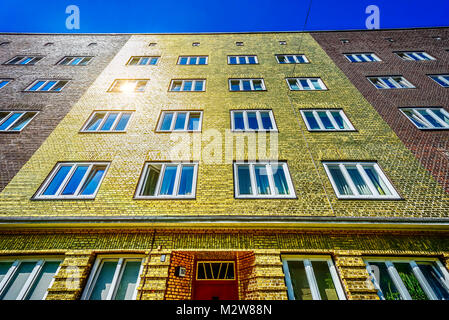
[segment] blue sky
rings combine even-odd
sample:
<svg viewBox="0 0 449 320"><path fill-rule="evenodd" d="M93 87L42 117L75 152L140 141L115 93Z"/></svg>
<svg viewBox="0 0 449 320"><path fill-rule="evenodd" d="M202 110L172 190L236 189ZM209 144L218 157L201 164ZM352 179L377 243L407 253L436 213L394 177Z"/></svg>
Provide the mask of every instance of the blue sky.
<svg viewBox="0 0 449 320"><path fill-rule="evenodd" d="M145 0L108 1L104 0L0 0L0 32L105 33L167 33L190 32L287 31L303 31L304 21L310 0L193 0L184 1L176 0ZM306 30L326 30L365 29L365 21L368 16L364 9L369 5L377 5L380 10L380 29L393 28L449 26L449 0L368 0L313 0ZM65 23L67 16L65 10L68 5L77 5L80 10L80 30L67 30Z"/></svg>

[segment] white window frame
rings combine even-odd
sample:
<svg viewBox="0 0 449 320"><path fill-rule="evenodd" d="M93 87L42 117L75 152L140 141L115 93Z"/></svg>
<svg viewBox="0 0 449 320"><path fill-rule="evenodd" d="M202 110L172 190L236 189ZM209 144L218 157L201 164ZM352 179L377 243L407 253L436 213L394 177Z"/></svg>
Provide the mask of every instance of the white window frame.
<svg viewBox="0 0 449 320"><path fill-rule="evenodd" d="M244 110L231 110L231 131L238 132L267 132L271 131L276 132L278 131L274 117L273 111L270 109L246 109ZM248 119L247 113L249 112L256 112L256 116L259 129L253 129L249 128ZM272 124L273 129L265 129L264 130L261 116L261 112L269 112L270 119ZM243 113L244 129L236 129L235 126L235 121L234 114L237 113Z"/></svg>
<svg viewBox="0 0 449 320"><path fill-rule="evenodd" d="M437 268L444 278L440 278L444 287L449 291L449 273L440 261L435 258L426 258L422 257L416 258L408 258L390 257L382 258L377 257L373 258L364 258L367 270L370 275L371 280L378 291L378 294L381 300L385 300L385 299L372 269L370 262L384 263L392 280L403 300L413 300L394 266L394 263L405 262L409 263L410 266L421 287L427 296L429 300L437 300L437 299L430 286L426 278L425 278L416 262L431 262L435 263Z"/></svg>
<svg viewBox="0 0 449 320"><path fill-rule="evenodd" d="M356 131L352 124L347 117L342 109L301 109L300 112L306 125L308 131ZM320 118L318 113L318 112L324 111L335 129L326 129ZM331 112L339 112L339 113L343 120L349 128L347 129L340 129ZM318 129L312 129L306 117L305 112L312 112L314 117L320 128Z"/></svg>
<svg viewBox="0 0 449 320"><path fill-rule="evenodd" d="M426 52L424 51L409 51L405 52L395 52L395 54L403 60L408 61L427 61L436 60L435 58ZM424 55L427 59L422 58L422 57L418 55L420 54ZM405 56L400 56L403 55Z"/></svg>
<svg viewBox="0 0 449 320"><path fill-rule="evenodd" d="M323 163L327 175L331 183L335 193L338 199L370 199L385 200L402 199L398 193L379 165L375 162L335 162L327 161ZM351 195L343 195L339 193L337 185L334 181L333 177L329 169L328 170L328 165L337 165L345 179L353 194ZM382 180L386 185L391 195L380 195L376 188L373 184L371 180L368 176L363 169L363 165L368 165L373 167ZM360 195L355 185L346 168L346 166L356 166L359 173L367 186L371 190L372 195Z"/></svg>
<svg viewBox="0 0 449 320"><path fill-rule="evenodd" d="M112 84L108 90L108 92L117 93L130 93L132 92L126 92L119 90L115 90L113 89L117 86L117 82L121 81L125 81L127 83L135 83L134 89L133 89L132 93L137 93L141 93L145 91L149 81L149 79L115 79ZM145 85L142 90L136 90L137 86L137 85L139 81L146 81Z"/></svg>
<svg viewBox="0 0 449 320"><path fill-rule="evenodd" d="M234 167L234 186L235 198L244 199L249 199L268 198L266 199L275 198L285 198L289 199L296 198L296 194L288 167L287 161L235 161L233 165ZM271 165L277 165L282 166L289 190L290 193L285 195L280 195L275 193L275 184ZM257 185L255 173L255 169L253 168L257 165L266 165L267 175L271 194L257 194ZM238 169L238 165L244 165L249 167L251 187L254 193L250 195L241 195L239 190Z"/></svg>
<svg viewBox="0 0 449 320"><path fill-rule="evenodd" d="M310 63L310 62L306 56L307 55L301 54L276 54L276 59L279 65L280 64L294 64L294 63L289 61L287 57L293 57L293 60L294 58L296 64L301 64ZM279 59L281 56L285 57L287 62L281 63ZM301 62L297 57L297 56L301 56L304 60L306 62Z"/></svg>
<svg viewBox="0 0 449 320"><path fill-rule="evenodd" d="M170 85L169 91L172 92L205 92L206 90L206 79L172 79ZM197 81L202 81L203 83L203 90L194 90ZM187 81L192 81L192 83L191 90L184 90L185 82ZM174 82L178 82L176 81L181 81L181 86L180 90L173 90Z"/></svg>
<svg viewBox="0 0 449 320"><path fill-rule="evenodd" d="M67 86L70 81L71 80L65 79L50 80L46 79L39 79L37 80L36 80L27 87L26 88L24 91L29 92L49 93L53 93L56 92L56 93L60 92ZM51 90L58 85L60 81L66 81L66 83L62 86L60 90L56 91ZM44 90L46 91L41 90L39 90L46 86L49 82L53 82L51 81L55 81L55 84L50 87L49 90ZM45 81L44 82L40 87L35 90L29 90L36 84L41 81Z"/></svg>
<svg viewBox="0 0 449 320"><path fill-rule="evenodd" d="M24 284L16 300L24 300L27 296L32 288L36 279L40 272L45 262L60 262L60 263L55 273L56 276L60 269L63 258L52 257L50 258L45 257L35 258L29 257L31 258L15 259L1 259L0 262L12 262L11 266L0 283L0 298L4 295L6 289L11 279L13 279L15 274L19 269L21 263L28 262L34 262L36 263L31 273ZM48 289L51 288L54 282L54 277L53 277L42 300L45 300L48 294Z"/></svg>
<svg viewBox="0 0 449 320"><path fill-rule="evenodd" d="M228 80L229 87L229 91L232 92L249 92L256 91L254 92L262 91L266 91L266 87L263 78L242 79L239 79L233 78ZM233 81L239 81L239 90L232 90L232 87L231 82ZM253 82L257 80L257 81L261 81L261 85L262 89L260 90L255 90L254 84ZM251 90L244 90L243 81L249 81L250 83Z"/></svg>
<svg viewBox="0 0 449 320"><path fill-rule="evenodd" d="M71 200L80 199L93 199L95 198L104 179L110 166L110 162L58 162L46 179L33 198L34 199L45 199L54 200L67 199ZM106 167L103 175L96 188L95 192L91 195L81 195L79 194L90 173L95 166L104 166ZM89 166L87 170L73 195L63 195L61 194L64 189L78 166L87 165ZM64 179L59 186L55 194L56 195L43 195L43 193L52 181L61 166L66 166L71 164L71 168Z"/></svg>
<svg viewBox="0 0 449 320"><path fill-rule="evenodd" d="M38 62L44 58L44 56L27 56L17 55L4 63L4 65L34 65ZM14 60L21 57L22 57L21 59L14 63L10 63ZM25 63L21 64L23 62L28 59L31 59ZM33 62L35 59L39 59L37 61Z"/></svg>
<svg viewBox="0 0 449 320"><path fill-rule="evenodd" d="M302 261L304 265L308 282L310 287L313 300L321 300L321 297L314 273L312 262L315 261L326 261L328 265L329 269L339 300L346 300L346 296L336 269L331 257L330 256L316 255L295 255L283 255L281 256L287 289L287 292L289 300L295 300L294 292L289 269L288 266L288 261Z"/></svg>
<svg viewBox="0 0 449 320"><path fill-rule="evenodd" d="M400 110L408 120L420 130L445 130L449 129L449 124L439 118L432 110L437 109L449 117L449 112L444 109L445 108L439 107L410 107L408 108L400 108ZM437 122L444 127L436 127L432 125L429 121L420 114L417 110L424 110ZM428 127L420 127L415 124L404 111L413 111L414 116L416 116L420 122L421 122Z"/></svg>
<svg viewBox="0 0 449 320"><path fill-rule="evenodd" d="M39 112L40 111L26 111L12 110L14 111L6 110L0 110L0 112L9 112L9 114L2 120L0 120L0 125L4 122L9 119L10 115L11 117L13 113L23 113L23 114L9 125L6 129L2 130L0 130L0 132L20 132L25 129L25 128L34 118ZM23 129L17 130L8 130L13 127L14 127L15 124L20 121L20 119L26 115L28 113L35 113L22 128Z"/></svg>
<svg viewBox="0 0 449 320"><path fill-rule="evenodd" d="M83 126L80 132L87 133L107 133L122 132L126 132L126 131L135 111L121 110L113 110L107 111L97 110L99 111L94 111ZM87 128L91 121L95 116L95 115L100 113L104 113L105 115L103 119L101 121L96 130L87 130ZM110 113L118 113L117 117L114 121L110 129L108 130L100 130L100 129L106 121ZM130 117L124 129L122 130L115 130L116 127L120 121L124 113L125 114L126 114L129 113Z"/></svg>
<svg viewBox="0 0 449 320"><path fill-rule="evenodd" d="M159 132L199 132L202 130L203 112L204 111L198 110L163 110L161 113L157 127L156 131ZM190 118L190 113L199 113L200 115L199 122L199 126L197 130L188 130L188 126ZM174 130L174 129L176 122L177 117L179 113L187 113L186 120L184 125L184 129L180 130ZM173 113L172 121L171 122L170 129L168 130L162 130L161 127L162 126L164 117L166 113Z"/></svg>
<svg viewBox="0 0 449 320"><path fill-rule="evenodd" d="M249 64L250 65L259 64L258 58L257 55L229 55L228 58L228 65L245 65ZM249 61L249 57L253 57L255 59L255 63L254 64L250 64ZM231 58L236 58L236 62L238 63L233 64L229 63L231 62ZM240 63L240 59L238 58L245 58L245 63Z"/></svg>
<svg viewBox="0 0 449 320"><path fill-rule="evenodd" d="M111 285L109 290L108 295L105 300L111 300L115 297L118 286L120 284L124 269L127 260L141 260L140 270L139 271L138 280L133 296L131 300L136 300L138 289L141 281L142 271L143 271L144 257L138 254L132 255L98 255L88 279L88 281L81 297L81 300L88 300L91 295L101 271L104 262L112 260L118 260Z"/></svg>
<svg viewBox="0 0 449 320"><path fill-rule="evenodd" d="M160 56L131 56L126 65L131 66L154 66L158 64L159 62ZM135 64L131 64L131 61L136 58L138 58L139 59L137 63ZM148 60L146 64L140 64L141 60L147 58ZM150 64L151 60L152 59L156 59L156 63L154 64Z"/></svg>
<svg viewBox="0 0 449 320"><path fill-rule="evenodd" d="M66 56L60 60L57 64L57 65L70 66L86 66L90 64L93 59L93 56ZM66 59L70 59L69 62L70 63L63 64L62 62L66 60ZM71 63L77 59L82 59L75 64L73 64ZM86 59L88 59L86 63L80 64Z"/></svg>
<svg viewBox="0 0 449 320"><path fill-rule="evenodd" d="M203 55L201 56L179 56L178 59L177 64L180 65L208 65L209 60L208 57L208 56ZM200 58L206 58L206 63L204 64L200 64L199 62ZM185 64L181 64L180 62L182 58L187 58L187 63ZM192 59L193 58L197 58L196 63L190 63Z"/></svg>
<svg viewBox="0 0 449 320"><path fill-rule="evenodd" d="M378 62L382 61L376 54L366 52L368 53L348 53L344 54L348 61L352 63L367 62ZM360 55L362 56L364 60L361 59L357 56ZM368 56L371 56L374 60L374 61L368 58ZM356 61L352 61L351 58L355 60Z"/></svg>
<svg viewBox="0 0 449 320"><path fill-rule="evenodd" d="M402 76L368 76L367 78L372 84L375 88L380 90L397 89L406 89L415 88L415 86ZM405 83L408 86L404 87L402 86L393 78L401 78L401 81ZM382 86L382 88L377 87L374 80L372 79L377 79L381 82ZM385 78L386 79L396 87L394 88L390 88L388 84L385 82Z"/></svg>
<svg viewBox="0 0 449 320"><path fill-rule="evenodd" d="M320 77L305 77L303 78L286 78L286 81L288 86L291 91L323 91L328 90L328 89ZM290 84L289 80L295 80L297 85L299 89L297 90L292 88ZM317 89L313 86L312 79L314 80L318 80L319 86L320 84L321 89ZM310 89L304 89L304 88L300 82L300 80L306 80L308 85Z"/></svg>
<svg viewBox="0 0 449 320"><path fill-rule="evenodd" d="M194 199L196 196L196 191L198 172L198 162L186 162L182 161L180 162L146 162L143 169L134 198L137 199ZM148 177L148 171L152 165L161 165L161 170L156 184L155 191L156 195L152 196L145 195L141 195L142 190ZM163 179L165 174L165 170L167 166L172 166L177 165L176 177L175 178L173 192L174 190L174 195L160 195L160 191ZM194 168L192 180L192 195L178 195L181 177L182 169L183 165L189 166L193 166Z"/></svg>
<svg viewBox="0 0 449 320"><path fill-rule="evenodd" d="M438 74L436 75L428 75L430 78L442 87L447 88L449 88L449 74ZM436 78L442 82L446 84L445 86L441 85L437 80L433 79Z"/></svg>

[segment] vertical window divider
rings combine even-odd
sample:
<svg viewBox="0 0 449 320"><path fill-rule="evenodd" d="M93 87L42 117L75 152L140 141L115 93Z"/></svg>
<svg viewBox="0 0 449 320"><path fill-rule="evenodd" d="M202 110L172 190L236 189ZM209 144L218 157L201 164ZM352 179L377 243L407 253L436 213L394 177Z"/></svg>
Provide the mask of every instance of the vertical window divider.
<svg viewBox="0 0 449 320"><path fill-rule="evenodd" d="M339 164L339 167L343 175L346 180L346 181L351 189L352 193L355 195L360 195L348 172L344 164Z"/></svg>
<svg viewBox="0 0 449 320"><path fill-rule="evenodd" d="M93 165L94 164L90 164L87 169L77 188L74 194L74 195L78 195L85 182L86 181L88 176L89 176L91 171L92 171ZM77 168L81 165L77 164L76 167Z"/></svg>
<svg viewBox="0 0 449 320"><path fill-rule="evenodd" d="M337 294L340 300L346 300L346 296L342 287L341 284L337 271L334 264L332 263L332 259L328 259L327 262L331 275L333 279L334 284L337 292Z"/></svg>
<svg viewBox="0 0 449 320"><path fill-rule="evenodd" d="M371 180L366 173L364 169L360 163L358 163L357 162L356 167L362 177L364 181L368 186L371 191L372 194L378 196L380 195L376 188L371 181ZM379 175L379 173L376 169L374 165L373 168Z"/></svg>
<svg viewBox="0 0 449 320"><path fill-rule="evenodd" d="M305 259L304 261L304 265L306 273L307 278L308 280L312 295L313 300L321 300L321 296L318 287L314 273L311 261L309 259Z"/></svg>
<svg viewBox="0 0 449 320"><path fill-rule="evenodd" d="M312 112L315 119L319 125L320 127L320 129L324 129L325 127L320 118L317 111L315 110L312 111Z"/></svg>
<svg viewBox="0 0 449 320"><path fill-rule="evenodd" d="M106 121L109 115L109 111L107 111L104 116L104 118L103 118L98 126L98 129L94 131L101 130L102 127ZM85 124L87 125L90 123ZM94 116L93 114L92 116Z"/></svg>
<svg viewBox="0 0 449 320"><path fill-rule="evenodd" d="M326 110L326 114L331 122L335 129L338 130L339 128L339 127L330 111L328 110ZM340 112L339 112L340 114L342 113Z"/></svg>
<svg viewBox="0 0 449 320"><path fill-rule="evenodd" d="M250 175L251 184L253 192L253 195L257 195L259 194L257 189L257 185L255 177L255 170L254 165L253 163L249 163L249 167Z"/></svg>
<svg viewBox="0 0 449 320"><path fill-rule="evenodd" d="M179 193L180 181L182 170L182 164L180 163L178 163L177 166L175 179L174 184L173 192L172 196L177 196Z"/></svg>
<svg viewBox="0 0 449 320"><path fill-rule="evenodd" d="M434 293L430 285L422 273L419 267L416 263L416 262L412 260L409 263L415 276L428 297L432 300L438 300L437 296Z"/></svg>
<svg viewBox="0 0 449 320"><path fill-rule="evenodd" d="M118 281L119 276L120 272L123 262L123 258L119 258L114 274L113 278L111 282L109 291L105 300L112 300L113 296L115 292Z"/></svg>
<svg viewBox="0 0 449 320"><path fill-rule="evenodd" d="M266 169L269 182L270 190L270 194L273 195L277 195L277 194L274 181L273 173L271 164L267 163L268 164L265 164Z"/></svg>
<svg viewBox="0 0 449 320"><path fill-rule="evenodd" d="M243 113L244 129L244 130L248 130L249 129L249 125L247 115L247 111L243 111L242 113Z"/></svg>
<svg viewBox="0 0 449 320"><path fill-rule="evenodd" d="M116 129L115 128L118 124L120 120L123 115L123 113L119 111L117 111L117 116L112 125L110 130L108 131L112 131ZM110 111L109 113L111 113Z"/></svg>
<svg viewBox="0 0 449 320"><path fill-rule="evenodd" d="M174 110L173 115L172 121L170 127L170 131L173 131L175 126L178 115L178 113L179 112L175 111Z"/></svg>
<svg viewBox="0 0 449 320"><path fill-rule="evenodd" d="M0 298L2 297L7 286L6 287L7 284L17 271L21 263L20 260L15 260L4 277L0 283Z"/></svg>
<svg viewBox="0 0 449 320"><path fill-rule="evenodd" d="M390 276L403 299L408 300L412 300L412 298L408 292L396 269L391 261L385 261L385 264L390 275Z"/></svg>
<svg viewBox="0 0 449 320"><path fill-rule="evenodd" d="M186 112L185 123L184 121L184 126L183 130L186 131L188 130L188 126L190 119L190 111L186 111L185 114Z"/></svg>
<svg viewBox="0 0 449 320"><path fill-rule="evenodd" d="M74 172L78 166L77 164L74 164L69 171L61 184L55 193L56 196L61 194ZM54 175L58 174L57 173L64 164L60 163L59 167L56 171L55 169ZM48 181L49 185L54 177L54 176ZM45 191L46 187L42 190Z"/></svg>
<svg viewBox="0 0 449 320"><path fill-rule="evenodd" d="M31 286L31 285L41 270L44 263L44 260L39 260L35 265L33 269L22 288L17 297L16 300L23 300L29 291Z"/></svg>
<svg viewBox="0 0 449 320"><path fill-rule="evenodd" d="M284 260L282 261L284 274L285 275L285 279L287 287L287 292L289 300L293 300L295 299L291 277L288 266L288 260Z"/></svg>
<svg viewBox="0 0 449 320"><path fill-rule="evenodd" d="M376 279L374 271L370 263L367 263L367 270L370 276L371 276L372 282L381 300L386 300L384 295L381 289L377 279Z"/></svg>
<svg viewBox="0 0 449 320"><path fill-rule="evenodd" d="M255 110L257 120L258 124L258 129L256 130L264 130L262 121L261 114L259 111L260 110Z"/></svg>
<svg viewBox="0 0 449 320"><path fill-rule="evenodd" d="M433 117L431 118L433 118L440 124L444 127L448 127L449 125L445 122L440 119L432 110L432 109L429 108L425 110Z"/></svg>
<svg viewBox="0 0 449 320"><path fill-rule="evenodd" d="M161 171L159 175L157 183L155 189L155 194L156 196L160 194L161 185L163 180L164 174L165 176L165 171L166 165L164 162L161 167ZM150 170L150 165L148 165L148 170ZM148 179L148 174L147 177Z"/></svg>

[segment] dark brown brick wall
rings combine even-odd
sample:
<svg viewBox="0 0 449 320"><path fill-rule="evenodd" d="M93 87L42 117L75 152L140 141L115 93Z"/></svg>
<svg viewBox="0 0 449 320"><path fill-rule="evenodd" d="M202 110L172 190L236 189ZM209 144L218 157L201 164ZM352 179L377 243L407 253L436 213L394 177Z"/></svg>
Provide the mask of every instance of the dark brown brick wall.
<svg viewBox="0 0 449 320"><path fill-rule="evenodd" d="M53 130L61 120L112 59L116 53L128 39L128 35L37 35L15 34L0 34L0 42L11 42L0 47L0 78L10 78L14 80L0 90L0 110L37 110L41 112L19 133L8 133L0 132L0 192L4 188ZM25 88L38 78L47 79L72 79L60 93L23 92ZM4 65L4 63L17 55L41 55L45 57L33 66ZM85 66L63 66L55 65L65 56L94 56L89 65ZM48 43L54 43L50 46L44 46ZM88 46L92 43L97 45Z"/></svg>
<svg viewBox="0 0 449 320"><path fill-rule="evenodd" d="M449 111L449 89L442 87L426 75L449 73L449 28L434 28L430 29L398 30L376 30L341 32L318 32L312 33L313 37L385 120L403 142L442 185L449 193L449 130L424 131L417 128L399 111L401 107L439 106ZM367 80L366 76L379 76L381 75L402 75L417 88L411 89L403 89L381 90L377 89ZM437 59L433 61L404 61L394 53L396 51L425 51ZM359 52L373 52L383 61L364 63L350 63L343 53L357 53ZM348 39L349 43L342 44L340 39ZM387 41L386 38L393 38L394 42ZM438 35L442 40L433 39Z"/></svg>

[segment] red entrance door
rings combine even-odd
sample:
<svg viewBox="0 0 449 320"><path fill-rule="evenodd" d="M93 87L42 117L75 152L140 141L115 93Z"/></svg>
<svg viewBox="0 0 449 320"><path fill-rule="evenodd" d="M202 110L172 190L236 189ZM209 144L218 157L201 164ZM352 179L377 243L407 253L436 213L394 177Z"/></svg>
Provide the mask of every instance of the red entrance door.
<svg viewBox="0 0 449 320"><path fill-rule="evenodd" d="M238 285L234 261L197 261L195 276L193 283L193 300L238 300Z"/></svg>

